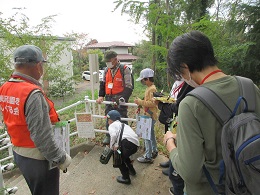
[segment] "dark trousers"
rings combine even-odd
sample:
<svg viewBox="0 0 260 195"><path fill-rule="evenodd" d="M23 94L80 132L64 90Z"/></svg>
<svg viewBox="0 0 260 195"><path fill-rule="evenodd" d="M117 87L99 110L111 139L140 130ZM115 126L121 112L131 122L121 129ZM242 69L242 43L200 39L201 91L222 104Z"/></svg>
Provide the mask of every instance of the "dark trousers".
<svg viewBox="0 0 260 195"><path fill-rule="evenodd" d="M129 171L128 167L133 167L133 166L129 157L137 152L138 146L134 144L126 139L123 139L121 143L121 147L122 157L123 162L121 166L119 168L122 175L124 179L128 179L129 177Z"/></svg>
<svg viewBox="0 0 260 195"><path fill-rule="evenodd" d="M185 193L183 192L184 186L184 181L181 177L176 171L173 167L172 164L171 160L170 162L169 169L169 178L174 188L174 195L182 195Z"/></svg>
<svg viewBox="0 0 260 195"><path fill-rule="evenodd" d="M127 113L127 108L129 107L125 106L117 106L106 104L105 109L105 114L106 116L108 112L112 110L117 110L120 114L122 118L128 118ZM105 99L107 101L115 101L115 99L112 99L114 98L110 96L106 96ZM106 129L108 129L108 124L106 121ZM122 121L123 123L128 124L128 122L126 121Z"/></svg>
<svg viewBox="0 0 260 195"><path fill-rule="evenodd" d="M17 165L22 173L28 185L32 195L59 195L59 181L60 173L58 168L54 168L50 170L49 169L49 162L46 160L38 160L30 158L24 157L14 152L13 151L14 156L14 160Z"/></svg>

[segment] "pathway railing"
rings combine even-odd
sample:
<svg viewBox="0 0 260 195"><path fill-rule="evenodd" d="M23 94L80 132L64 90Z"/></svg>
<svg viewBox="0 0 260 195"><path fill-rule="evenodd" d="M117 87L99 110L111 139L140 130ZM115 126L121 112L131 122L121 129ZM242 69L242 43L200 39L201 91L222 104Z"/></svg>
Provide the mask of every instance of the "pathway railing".
<svg viewBox="0 0 260 195"><path fill-rule="evenodd" d="M10 141L10 139L7 132L4 132L0 137L0 151L8 150L8 156L1 159L0 160L0 165L1 169L0 174L0 194L14 194L18 189L17 187L7 188L5 188L3 177L2 173L6 171L11 170L14 166L13 162L7 163L5 162L12 160L13 160L12 147L13 146ZM101 113L101 105L97 105L96 100L90 100L88 96L85 96L85 99L77 102L61 109L57 111L59 114L65 111L73 108L81 104L85 104L85 111L92 114L93 122L97 118L101 119L105 119L107 117ZM119 101L119 105L115 102L108 101L104 101L100 104L106 104L121 106L137 107L137 104L133 103L126 103L122 101ZM69 124L67 129L66 130L68 131L69 137L74 136L78 134L78 132L70 132L70 123L77 121L75 120L77 119L73 118L68 120ZM137 120L137 114L132 118L121 118L122 121L129 121L136 122ZM94 129L94 132L107 133L109 132L106 130L98 129ZM7 164L1 166L2 162L4 164L4 162ZM98 109L96 111L96 105ZM1 192L2 189L4 193Z"/></svg>

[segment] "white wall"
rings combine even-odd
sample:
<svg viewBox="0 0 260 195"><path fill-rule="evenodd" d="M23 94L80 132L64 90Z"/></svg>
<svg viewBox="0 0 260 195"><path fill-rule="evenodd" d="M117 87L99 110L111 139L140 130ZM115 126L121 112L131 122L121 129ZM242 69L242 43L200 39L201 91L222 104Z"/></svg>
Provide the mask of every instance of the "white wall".
<svg viewBox="0 0 260 195"><path fill-rule="evenodd" d="M60 60L55 64L59 65L63 65L61 66L65 69L62 69L67 72L66 77L68 78L73 76L73 60L72 51L69 49L64 49L62 52L61 57L60 55ZM57 42L54 44L58 45L60 41L58 39ZM71 47L71 42L67 42L69 43L69 46L67 47L71 48L72 46ZM55 65L51 64L50 65L55 67Z"/></svg>
<svg viewBox="0 0 260 195"><path fill-rule="evenodd" d="M128 54L128 48L126 47L116 47L114 48L110 48L110 50L112 50L116 52L118 54Z"/></svg>

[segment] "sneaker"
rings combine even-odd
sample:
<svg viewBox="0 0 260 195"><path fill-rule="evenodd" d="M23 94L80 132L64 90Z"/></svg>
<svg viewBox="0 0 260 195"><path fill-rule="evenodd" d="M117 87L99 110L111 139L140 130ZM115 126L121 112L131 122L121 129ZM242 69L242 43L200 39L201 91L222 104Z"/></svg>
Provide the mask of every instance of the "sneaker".
<svg viewBox="0 0 260 195"><path fill-rule="evenodd" d="M174 195L174 187L170 187L169 190L170 195Z"/></svg>
<svg viewBox="0 0 260 195"><path fill-rule="evenodd" d="M118 184L119 183L126 184L131 184L131 182L130 178L126 179L125 180L122 176L118 176L117 179Z"/></svg>
<svg viewBox="0 0 260 195"><path fill-rule="evenodd" d="M162 173L167 176L169 175L169 168L162 170Z"/></svg>
<svg viewBox="0 0 260 195"><path fill-rule="evenodd" d="M152 158L155 159L158 155L158 151L154 151L156 152L152 152Z"/></svg>
<svg viewBox="0 0 260 195"><path fill-rule="evenodd" d="M170 160L169 160L165 162L161 162L159 165L164 168L168 168L170 164Z"/></svg>
<svg viewBox="0 0 260 195"><path fill-rule="evenodd" d="M138 162L143 163L153 163L153 159L144 157L143 155L142 157L138 157L137 160Z"/></svg>

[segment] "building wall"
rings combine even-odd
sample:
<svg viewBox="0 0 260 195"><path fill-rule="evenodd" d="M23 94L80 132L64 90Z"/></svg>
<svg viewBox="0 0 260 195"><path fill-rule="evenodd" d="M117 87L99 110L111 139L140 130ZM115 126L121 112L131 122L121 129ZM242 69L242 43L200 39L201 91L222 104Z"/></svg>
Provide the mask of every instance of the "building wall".
<svg viewBox="0 0 260 195"><path fill-rule="evenodd" d="M60 59L56 64L59 65L63 65L61 66L65 68L63 70L67 72L66 77L67 78L69 78L73 76L73 60L72 51L69 49L67 48L65 49L61 52ZM68 42L69 46L67 47L71 48L72 46L71 47L71 42ZM58 45L60 41L58 41L54 44ZM52 63L51 65L53 65Z"/></svg>
<svg viewBox="0 0 260 195"><path fill-rule="evenodd" d="M109 49L114 51L118 54L128 54L128 47L113 47L115 48L111 48Z"/></svg>

